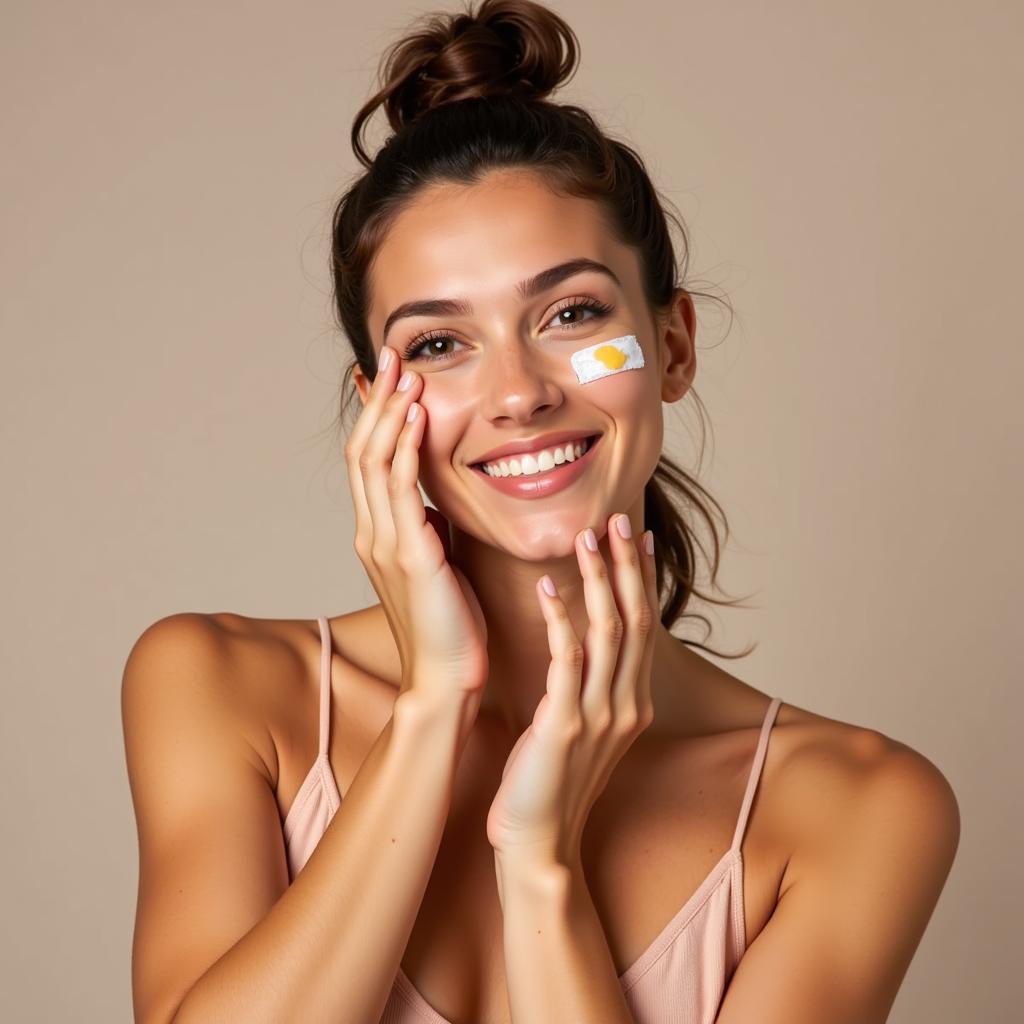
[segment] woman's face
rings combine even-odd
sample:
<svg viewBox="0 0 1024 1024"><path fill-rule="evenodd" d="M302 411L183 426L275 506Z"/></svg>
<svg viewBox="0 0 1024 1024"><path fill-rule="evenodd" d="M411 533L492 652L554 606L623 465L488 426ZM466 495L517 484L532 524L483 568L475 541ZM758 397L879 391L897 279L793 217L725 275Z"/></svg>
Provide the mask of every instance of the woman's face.
<svg viewBox="0 0 1024 1024"><path fill-rule="evenodd" d="M371 267L369 329L377 354L385 343L424 379L419 402L428 413L420 452L420 483L432 502L459 530L526 561L572 554L574 536L588 525L601 532L613 512L635 510L661 453L663 437L662 401L680 398L678 364L674 392L664 370L676 357L657 330L643 296L636 254L611 239L592 201L556 196L533 174L507 170L493 173L475 187L441 185L427 192L396 218ZM496 446L566 430L602 435L569 484L542 496L511 495L493 485L477 463ZM630 335L635 336L646 364L581 383L571 360L572 353ZM550 269L581 258L605 265L612 275L590 267L565 276L553 275L525 297L516 286ZM418 313L387 321L401 305L439 298L463 304L461 311ZM683 326L677 311L675 341L684 333L689 349L692 320ZM357 372L359 390L365 401L368 382Z"/></svg>

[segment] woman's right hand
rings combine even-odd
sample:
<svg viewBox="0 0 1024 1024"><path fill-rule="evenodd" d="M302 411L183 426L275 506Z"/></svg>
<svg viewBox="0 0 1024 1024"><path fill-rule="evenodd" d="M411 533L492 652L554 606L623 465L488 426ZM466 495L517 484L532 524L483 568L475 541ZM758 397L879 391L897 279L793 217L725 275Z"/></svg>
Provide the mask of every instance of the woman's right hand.
<svg viewBox="0 0 1024 1024"><path fill-rule="evenodd" d="M488 672L485 617L465 575L447 560L448 522L437 510L427 509L418 490L419 446L424 435L426 412L417 402L415 418L407 421L407 413L422 389L422 378L416 373L408 390L396 390L401 362L393 349L384 349L391 354L388 367L379 368L363 408L344 449L356 518L354 546L378 595L395 639L402 665L402 691L423 692L435 700L456 705L470 693L479 700Z"/></svg>

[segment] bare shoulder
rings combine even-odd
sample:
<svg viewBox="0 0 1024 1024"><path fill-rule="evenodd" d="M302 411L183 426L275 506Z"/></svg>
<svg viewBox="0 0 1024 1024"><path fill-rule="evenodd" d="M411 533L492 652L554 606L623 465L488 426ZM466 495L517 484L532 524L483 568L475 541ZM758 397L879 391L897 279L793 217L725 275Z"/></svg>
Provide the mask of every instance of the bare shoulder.
<svg viewBox="0 0 1024 1024"><path fill-rule="evenodd" d="M818 1021L853 1022L884 1021L939 899L955 857L960 831L959 809L951 785L936 765L921 753L882 732L831 719L787 705L781 709L775 783L765 794L774 824L784 830L788 856L771 912L745 953L731 981L717 1019L726 1024L758 1020L768 1024Z"/></svg>
<svg viewBox="0 0 1024 1024"><path fill-rule="evenodd" d="M306 681L308 656L300 637L310 626L301 620L254 619L232 613L178 612L151 623L135 641L126 664L122 694L122 705L127 714L135 703L157 697L154 688L202 690L203 706L215 709L222 727L229 727L270 784L276 784L278 766L274 734L283 710L294 704Z"/></svg>
<svg viewBox="0 0 1024 1024"><path fill-rule="evenodd" d="M931 760L908 745L879 731L830 718L785 703L779 711L779 748L776 755L773 817L789 838L790 856L780 888L780 897L807 872L842 848L862 850L865 857L899 854L910 859L929 858L940 889L959 841L960 819L956 797L947 778Z"/></svg>
<svg viewBox="0 0 1024 1024"><path fill-rule="evenodd" d="M230 727L276 793L283 788L285 798L296 788L316 753L320 671L322 642L317 620L256 618L228 612L206 613L185 612L172 614L150 625L137 640L128 661L158 663L163 671L136 673L142 680L167 679L166 685L207 687L209 699L223 708L222 726ZM342 719L339 731L346 740L332 752L332 763L343 767L370 746L390 717L401 673L385 618L377 605L329 617L332 658L332 714Z"/></svg>

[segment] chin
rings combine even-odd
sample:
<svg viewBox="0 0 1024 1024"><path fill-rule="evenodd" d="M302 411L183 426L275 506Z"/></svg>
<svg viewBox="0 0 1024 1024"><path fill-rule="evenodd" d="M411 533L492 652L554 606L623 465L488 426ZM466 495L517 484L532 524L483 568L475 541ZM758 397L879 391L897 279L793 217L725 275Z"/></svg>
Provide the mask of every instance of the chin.
<svg viewBox="0 0 1024 1024"><path fill-rule="evenodd" d="M501 534L494 541L495 546L524 561L539 562L568 558L576 560L575 539L579 532L591 525L600 539L602 531L593 520L585 516L566 513L562 515L548 513L537 517L535 522L524 521L517 523L508 522L508 530L501 530L498 522L493 523L490 532ZM535 517L524 516L525 521Z"/></svg>

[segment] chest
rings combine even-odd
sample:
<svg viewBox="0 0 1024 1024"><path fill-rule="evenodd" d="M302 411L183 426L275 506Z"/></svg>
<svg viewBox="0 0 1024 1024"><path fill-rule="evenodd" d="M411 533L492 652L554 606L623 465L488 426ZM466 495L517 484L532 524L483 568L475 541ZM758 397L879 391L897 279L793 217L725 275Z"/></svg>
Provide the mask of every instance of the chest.
<svg viewBox="0 0 1024 1024"><path fill-rule="evenodd" d="M639 753L613 776L588 818L581 851L585 878L619 976L640 959L721 862L732 841L749 769L749 756L738 750L664 750ZM477 768L457 780L449 816L430 880L400 966L421 1010L433 1009L454 1024L500 1024L509 1020L500 906L493 857L484 826L493 788ZM764 926L774 908L785 859L770 839L770 829L761 827L751 815L742 846L743 910L748 946Z"/></svg>

